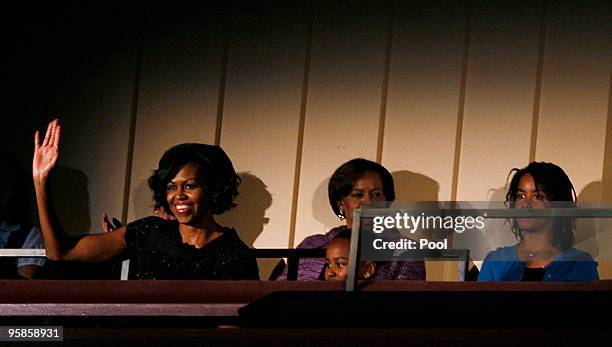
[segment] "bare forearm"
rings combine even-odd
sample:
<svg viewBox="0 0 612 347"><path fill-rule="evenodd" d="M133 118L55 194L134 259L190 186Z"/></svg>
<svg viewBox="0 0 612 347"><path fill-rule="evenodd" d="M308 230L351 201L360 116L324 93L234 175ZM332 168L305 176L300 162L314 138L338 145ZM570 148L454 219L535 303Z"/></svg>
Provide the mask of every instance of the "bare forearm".
<svg viewBox="0 0 612 347"><path fill-rule="evenodd" d="M117 230L102 234L88 235L80 239L75 246L68 251L64 256L64 260L75 260L85 262L102 262L110 260L118 256L126 249L125 235L126 227L122 227Z"/></svg>
<svg viewBox="0 0 612 347"><path fill-rule="evenodd" d="M126 227L123 226L116 230L105 234L89 235L82 238L72 248L66 248L62 240L65 236L60 224L55 215L46 190L46 180L35 180L36 197L39 214L40 224L43 236L47 257L52 260L59 260L89 262L101 262L109 260L121 254L127 247L125 240Z"/></svg>
<svg viewBox="0 0 612 347"><path fill-rule="evenodd" d="M58 234L57 225L56 220L48 199L46 177L35 177L34 182L39 219L48 260L62 260L64 257L64 252L62 252L60 237Z"/></svg>

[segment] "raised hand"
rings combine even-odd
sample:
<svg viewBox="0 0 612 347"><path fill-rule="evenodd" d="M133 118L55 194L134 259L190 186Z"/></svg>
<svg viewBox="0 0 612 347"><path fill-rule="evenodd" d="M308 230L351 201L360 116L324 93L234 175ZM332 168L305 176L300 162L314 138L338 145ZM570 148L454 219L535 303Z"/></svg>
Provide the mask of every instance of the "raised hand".
<svg viewBox="0 0 612 347"><path fill-rule="evenodd" d="M35 181L39 181L46 180L50 172L55 165L59 156L59 147L61 128L58 118L49 123L45 136L41 144L39 131L36 131L34 137L34 150L32 166L32 173Z"/></svg>

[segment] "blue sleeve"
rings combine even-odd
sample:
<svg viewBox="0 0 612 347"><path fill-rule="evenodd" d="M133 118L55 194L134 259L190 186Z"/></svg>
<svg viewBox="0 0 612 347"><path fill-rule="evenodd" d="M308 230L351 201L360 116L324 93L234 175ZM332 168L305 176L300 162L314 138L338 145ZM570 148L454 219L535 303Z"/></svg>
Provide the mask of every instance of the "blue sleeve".
<svg viewBox="0 0 612 347"><path fill-rule="evenodd" d="M581 251L574 250L576 254L573 258L575 261L574 265L575 270L570 276L572 281L582 281L586 282L599 280L598 269L597 271L598 264L592 257L589 253Z"/></svg>
<svg viewBox="0 0 612 347"><path fill-rule="evenodd" d="M44 249L43 239L40 230L35 226L33 226L26 238L22 246L23 249ZM17 258L17 267L28 265L44 266L46 258L42 257L38 257L36 258Z"/></svg>
<svg viewBox="0 0 612 347"><path fill-rule="evenodd" d="M487 256L484 261L480 270L477 281L480 282L485 282L496 281L494 274L493 268L491 265L491 261L487 258L490 258Z"/></svg>
<svg viewBox="0 0 612 347"><path fill-rule="evenodd" d="M579 262L580 265L578 273L580 278L574 279L580 281L594 281L599 280L599 277L597 269L598 263L594 261L590 261L586 262Z"/></svg>

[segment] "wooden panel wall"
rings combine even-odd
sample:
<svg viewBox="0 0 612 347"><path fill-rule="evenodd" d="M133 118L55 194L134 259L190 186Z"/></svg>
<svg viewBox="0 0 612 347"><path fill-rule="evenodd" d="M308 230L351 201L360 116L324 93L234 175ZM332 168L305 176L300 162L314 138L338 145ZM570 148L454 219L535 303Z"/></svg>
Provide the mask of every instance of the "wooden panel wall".
<svg viewBox="0 0 612 347"><path fill-rule="evenodd" d="M255 5L233 15L229 49L226 92L220 144L227 152L242 177L241 194L238 199L238 207L222 219L226 223L235 225L246 243L258 247L287 247L290 227L293 182L298 137L305 57L305 46L309 25L309 6L302 4L281 7L276 3L261 7Z"/></svg>
<svg viewBox="0 0 612 347"><path fill-rule="evenodd" d="M142 68L138 95L138 109L135 119L133 158L129 200L129 220L151 215L153 202L147 181L165 150L176 144L190 142L214 143L218 111L219 91L224 53L226 27L225 18L225 8L205 5L191 7L178 10L173 8L160 9L152 19L156 24L143 36Z"/></svg>
<svg viewBox="0 0 612 347"><path fill-rule="evenodd" d="M46 120L60 117L63 127L60 160L52 178L51 192L56 201L55 208L69 234L102 233L101 218L103 213L121 217L124 194L124 186L130 148L128 144L131 114L133 105L133 89L136 82L136 68L138 64L138 35L131 30L118 37L113 28L105 25L104 17L112 14L108 8L94 4L75 5L79 11L98 13L99 17L91 18L75 16L65 13L52 19L65 26L41 28L40 36L47 48L38 53L44 56L45 67L44 78L38 82L46 89L45 102ZM117 16L116 24L119 28L126 23L127 17ZM87 36L88 40L83 40L83 35Z"/></svg>
<svg viewBox="0 0 612 347"><path fill-rule="evenodd" d="M601 187L608 107L610 76L610 55L612 48L610 25L600 25L606 21L610 21L610 7L602 2L588 5L583 2L576 1L550 7L548 12L541 106L540 122L538 128L536 159L555 162L566 170L573 182L580 200L599 200L601 196Z"/></svg>
<svg viewBox="0 0 612 347"><path fill-rule="evenodd" d="M456 132L466 29L466 6L459 2L451 5L427 1L397 2L394 11L393 43L391 49L389 89L382 155L382 163L392 172L397 183L397 200L422 201L451 200Z"/></svg>
<svg viewBox="0 0 612 347"><path fill-rule="evenodd" d="M475 4L474 8L467 77L466 97L460 160L458 186L456 200L488 201L492 191L503 188L507 174L512 167L524 167L528 162L538 49L541 2L519 2L511 1L491 2L483 1Z"/></svg>
<svg viewBox="0 0 612 347"><path fill-rule="evenodd" d="M331 227L342 224L333 214L327 198L327 181L335 169L344 162L356 157L375 159L377 142L386 32L389 12L386 3L347 3L322 1L315 4L312 50L304 135L296 226L294 236L290 243L297 245L304 237L316 233L324 233Z"/></svg>

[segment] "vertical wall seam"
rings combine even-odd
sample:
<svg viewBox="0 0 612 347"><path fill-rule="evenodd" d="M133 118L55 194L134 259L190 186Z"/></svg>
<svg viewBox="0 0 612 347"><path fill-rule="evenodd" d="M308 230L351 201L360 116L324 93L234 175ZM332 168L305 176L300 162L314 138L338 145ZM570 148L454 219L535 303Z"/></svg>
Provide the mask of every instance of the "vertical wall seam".
<svg viewBox="0 0 612 347"><path fill-rule="evenodd" d="M602 194L601 201L612 201L612 73L610 73L609 95L608 102L607 123L606 128L603 163L602 182Z"/></svg>
<svg viewBox="0 0 612 347"><path fill-rule="evenodd" d="M465 5L465 21L464 46L462 62L458 110L455 143L453 170L451 189L451 201L457 201L458 182L460 161L462 139L463 122L464 118L467 83L467 77L469 61L471 34L472 29L473 5L472 0L466 0Z"/></svg>
<svg viewBox="0 0 612 347"><path fill-rule="evenodd" d="M529 155L529 162L535 161L537 146L537 142L539 122L543 76L543 69L546 41L546 30L548 18L548 0L544 0L542 6L541 18L540 25L539 42L536 72L536 83L534 92L533 111L532 116L531 137Z"/></svg>
<svg viewBox="0 0 612 347"><path fill-rule="evenodd" d="M390 75L392 49L394 32L395 10L394 1L392 0L388 2L390 7L389 10L389 15L386 41L384 66L383 75L379 117L377 150L376 155L376 162L381 163L383 151L386 120L388 101L388 95Z"/></svg>
<svg viewBox="0 0 612 347"><path fill-rule="evenodd" d="M226 14L225 33L223 45L223 50L220 69L219 84L219 90L217 106L217 113L215 130L214 145L220 145L223 121L224 109L224 104L226 88L227 72L230 38L232 14L231 4Z"/></svg>
<svg viewBox="0 0 612 347"><path fill-rule="evenodd" d="M132 104L130 117L130 121L126 165L123 197L121 219L124 225L127 221L129 206L129 200L131 188L131 179L133 163L133 159L137 118L139 97L141 75L143 55L144 45L144 31L139 36L139 42L137 47L133 85L132 96Z"/></svg>
<svg viewBox="0 0 612 347"><path fill-rule="evenodd" d="M305 53L300 110L299 119L296 154L293 183L293 188L289 234L288 243L288 248L293 248L295 244L295 237L297 217L299 190L300 186L301 170L303 151L303 146L306 114L310 71L314 23L314 11L312 2L309 2L307 23L308 27L305 39Z"/></svg>

